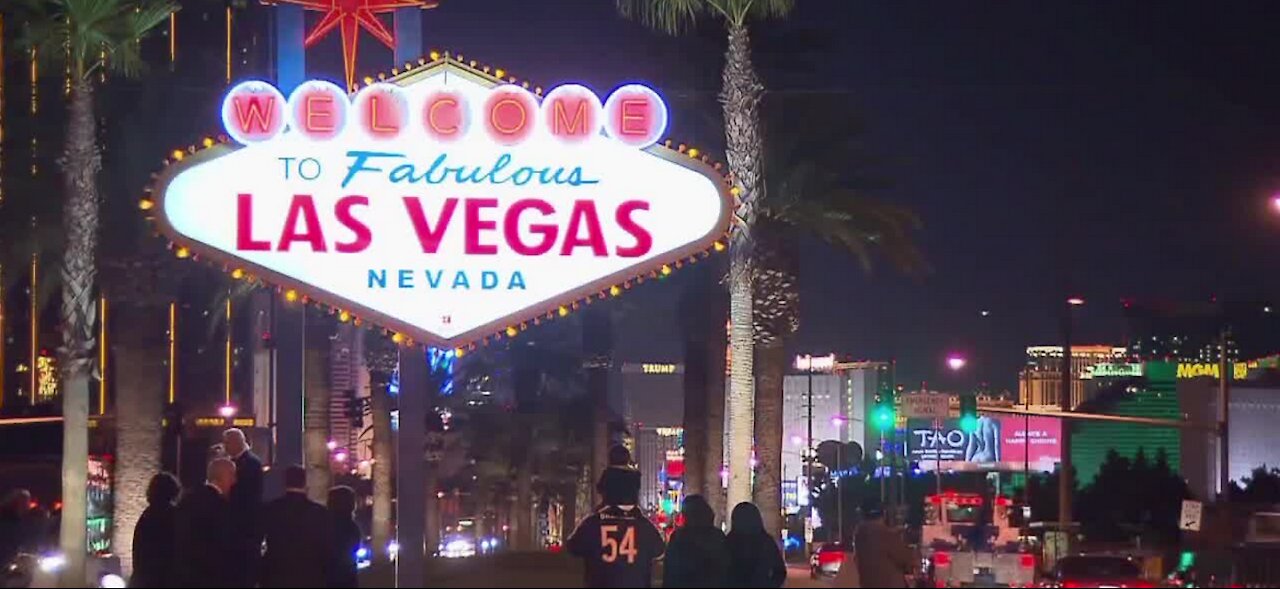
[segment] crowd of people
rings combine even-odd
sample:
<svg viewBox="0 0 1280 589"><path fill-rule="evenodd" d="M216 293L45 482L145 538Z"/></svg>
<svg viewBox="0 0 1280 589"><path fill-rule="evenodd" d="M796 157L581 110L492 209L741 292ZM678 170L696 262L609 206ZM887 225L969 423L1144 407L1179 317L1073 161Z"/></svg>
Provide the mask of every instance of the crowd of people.
<svg viewBox="0 0 1280 589"><path fill-rule="evenodd" d="M261 460L253 453L242 431L232 428L224 432L222 443L225 454L209 461L205 484L183 491L177 479L169 473L156 474L147 490L148 506L135 527L131 587L233 588L238 587L357 587L356 551L362 535L354 519L356 495L350 487L335 487L329 491L327 507L308 498L306 470L300 466L287 467L283 474L285 490L281 497L263 504L263 468Z"/></svg>
<svg viewBox="0 0 1280 589"><path fill-rule="evenodd" d="M766 531L760 511L753 503L741 502L732 509L728 535L716 524L714 511L704 496L688 495L683 502L684 521L665 544L659 531L637 506L641 478L624 446L611 449L608 465L596 486L603 500L594 513L581 522L567 541L568 551L585 562L585 586L612 588L651 587L653 562L663 557L662 588L740 587L745 588L778 588L787 580L787 568L776 539ZM864 520L856 535L857 554L848 558L834 585L838 587L906 587L905 579L916 560L901 536L885 523L883 509L878 501L870 500L863 506Z"/></svg>
<svg viewBox="0 0 1280 589"><path fill-rule="evenodd" d="M307 498L307 471L298 465L284 469L284 495L263 504L263 464L250 447L242 430L230 429L223 433L221 449L208 463L205 484L184 490L175 476L164 472L153 477L147 490L148 506L134 528L132 587L318 587L357 588L357 554L362 534L354 519L357 497L353 489L340 485L329 490L326 506ZM664 557L663 588L722 587L780 588L787 579L787 569L776 539L766 531L759 508L747 501L732 508L729 533L723 532L707 499L697 494L684 498L683 524L672 533L669 542L638 506L641 477L625 447L617 446L610 451L608 465L596 485L602 500L594 512L582 520L566 542L567 552L584 560L586 587L651 587L655 560ZM913 555L898 534L885 524L881 507L873 501L863 506L865 520L856 533L857 556L843 567L835 586L904 587L904 575L913 565ZM22 545L23 538L38 537L23 528L35 519L22 517L31 497L18 493L8 498L0 508L0 555L34 548Z"/></svg>
<svg viewBox="0 0 1280 589"><path fill-rule="evenodd" d="M684 524L673 533L669 543L664 542L662 534L637 506L641 477L631 464L630 453L620 445L611 450L608 465L596 486L603 500L594 513L582 520L567 541L568 552L584 560L587 587L651 587L653 562L665 555L662 587L781 587L786 579L786 566L777 542L766 532L759 509L751 503L740 503L733 509L731 531L726 535L715 524L714 512L706 500L697 494L684 499Z"/></svg>

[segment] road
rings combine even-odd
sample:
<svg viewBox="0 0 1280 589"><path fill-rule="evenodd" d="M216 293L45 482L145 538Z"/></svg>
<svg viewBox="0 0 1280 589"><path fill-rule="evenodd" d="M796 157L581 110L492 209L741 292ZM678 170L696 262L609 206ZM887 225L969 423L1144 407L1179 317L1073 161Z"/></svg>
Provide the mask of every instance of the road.
<svg viewBox="0 0 1280 589"><path fill-rule="evenodd" d="M510 553L496 556L449 560L436 560L429 563L426 587L459 588L509 587L515 588L556 587L581 587L583 579L581 564L575 560L564 556L544 553ZM809 579L807 568L792 566L789 571L786 587L799 588L823 588L832 586ZM362 587L391 587L389 580L368 575L362 578Z"/></svg>

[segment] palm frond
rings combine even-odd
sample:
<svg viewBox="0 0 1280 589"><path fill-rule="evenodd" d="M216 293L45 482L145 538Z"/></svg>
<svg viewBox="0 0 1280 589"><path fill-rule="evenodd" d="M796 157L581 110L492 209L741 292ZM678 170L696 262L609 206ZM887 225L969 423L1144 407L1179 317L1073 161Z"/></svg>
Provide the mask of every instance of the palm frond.
<svg viewBox="0 0 1280 589"><path fill-rule="evenodd" d="M714 0L616 0L618 11L626 18L633 19L653 29L672 35L679 35L694 25L698 18L714 6Z"/></svg>
<svg viewBox="0 0 1280 589"><path fill-rule="evenodd" d="M26 24L18 42L23 48L36 51L38 59L48 62L68 62L72 74L82 79L98 68L105 67L128 76L139 74L143 64L139 51L139 41L179 8L168 0L20 0L15 9Z"/></svg>
<svg viewBox="0 0 1280 589"><path fill-rule="evenodd" d="M919 218L908 209L873 195L890 184L874 170L880 162L862 145L866 127L860 119L848 116L845 102L807 99L771 104L765 156L765 175L770 197L760 205L760 215L775 224L771 231L788 233L792 239L804 234L816 237L852 255L865 270L871 270L875 257L882 256L899 270L909 275L927 272L928 267L914 240L914 234L921 226Z"/></svg>
<svg viewBox="0 0 1280 589"><path fill-rule="evenodd" d="M787 16L794 7L794 0L720 0L728 4L726 12L736 25L742 26L748 19L759 20L765 20L775 18L781 18Z"/></svg>

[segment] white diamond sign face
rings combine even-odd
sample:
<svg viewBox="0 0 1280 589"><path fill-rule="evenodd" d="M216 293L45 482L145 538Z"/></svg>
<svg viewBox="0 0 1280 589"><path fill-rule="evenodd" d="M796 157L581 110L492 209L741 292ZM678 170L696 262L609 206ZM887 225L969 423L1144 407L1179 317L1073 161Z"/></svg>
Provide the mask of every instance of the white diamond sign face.
<svg viewBox="0 0 1280 589"><path fill-rule="evenodd" d="M287 98L264 82L247 82L230 90L221 112L229 135L244 147L217 146L183 158L159 178L157 222L168 237L192 252L436 346L467 344L712 247L728 228L731 198L720 175L696 158L652 145L666 128L667 111L658 94L640 85L623 86L603 100L581 85L555 87L542 99L519 87L500 84L445 61L392 84L373 84L351 97L326 82L307 82Z"/></svg>

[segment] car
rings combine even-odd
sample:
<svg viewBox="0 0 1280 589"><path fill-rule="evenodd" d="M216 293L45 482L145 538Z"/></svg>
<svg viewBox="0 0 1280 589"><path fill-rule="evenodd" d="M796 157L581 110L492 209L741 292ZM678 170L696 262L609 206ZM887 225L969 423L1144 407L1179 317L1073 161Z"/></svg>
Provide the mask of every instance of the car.
<svg viewBox="0 0 1280 589"><path fill-rule="evenodd" d="M1127 589L1156 587L1154 583L1144 578L1139 564L1127 557L1111 555L1076 555L1062 558L1058 561L1046 585L1057 588L1106 588Z"/></svg>
<svg viewBox="0 0 1280 589"><path fill-rule="evenodd" d="M837 575L845 559L847 548L843 543L824 543L812 555L810 559L811 578L830 577Z"/></svg>

